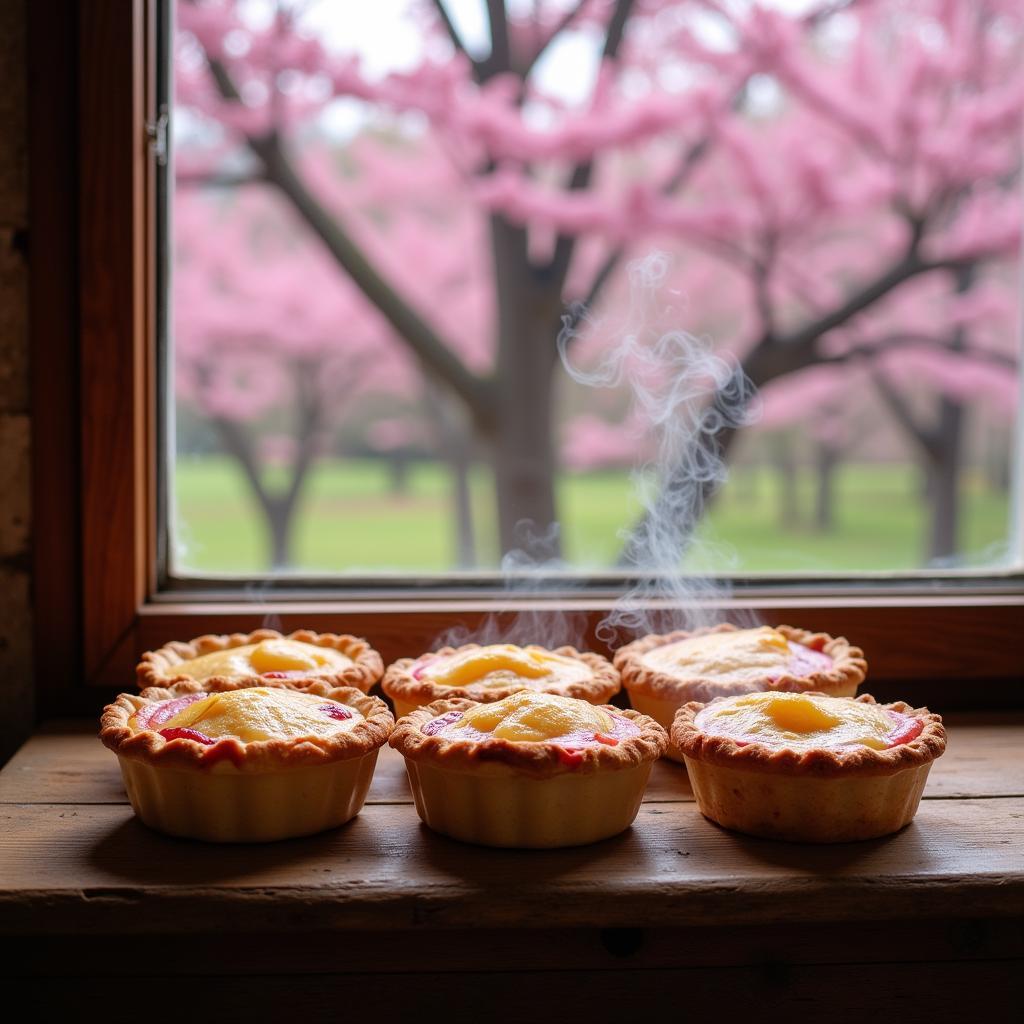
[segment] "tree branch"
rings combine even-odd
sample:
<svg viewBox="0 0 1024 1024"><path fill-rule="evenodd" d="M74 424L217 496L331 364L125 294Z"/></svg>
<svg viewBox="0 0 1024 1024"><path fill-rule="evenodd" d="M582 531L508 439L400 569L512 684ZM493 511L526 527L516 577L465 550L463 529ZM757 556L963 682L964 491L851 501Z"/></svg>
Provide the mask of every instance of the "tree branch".
<svg viewBox="0 0 1024 1024"><path fill-rule="evenodd" d="M577 239L573 234L561 233L557 238L551 259L542 272L551 283L551 287L560 299ZM602 61L614 60L617 56L625 34L625 28L636 0L618 0L609 21L602 53ZM580 191L589 187L593 171L593 159L575 165L569 180L568 191Z"/></svg>
<svg viewBox="0 0 1024 1024"><path fill-rule="evenodd" d="M922 449L928 457L935 459L938 455L936 435L916 419L909 406L884 375L876 368L872 367L869 372L872 382L891 413L904 430Z"/></svg>
<svg viewBox="0 0 1024 1024"><path fill-rule="evenodd" d="M267 179L262 172L244 172L240 173L226 172L176 171L175 176L175 187L182 187L236 188L251 184L265 183Z"/></svg>
<svg viewBox="0 0 1024 1024"><path fill-rule="evenodd" d="M602 54L602 59L606 60L615 59L623 41L626 25L631 15L635 0L618 0L609 22Z"/></svg>
<svg viewBox="0 0 1024 1024"><path fill-rule="evenodd" d="M816 27L823 22L839 13L849 9L857 4L858 0L832 0L821 7L807 13L803 19L809 25Z"/></svg>
<svg viewBox="0 0 1024 1024"><path fill-rule="evenodd" d="M251 140L267 167L268 179L276 185L290 201L353 281L391 324L425 366L449 386L464 401L475 421L486 430L492 423L491 384L468 370L417 311L404 301L378 271L336 219L330 216L305 185L277 140L266 142Z"/></svg>
<svg viewBox="0 0 1024 1024"><path fill-rule="evenodd" d="M297 454L292 465L288 488L280 500L290 513L300 493L308 472L316 456L317 441L325 418L325 411L322 397L319 391L319 366L313 361L298 361L294 366L295 386L298 399L298 421L295 432L297 439Z"/></svg>
<svg viewBox="0 0 1024 1024"><path fill-rule="evenodd" d="M259 467L249 438L239 423L223 416L216 415L211 417L211 421L218 430L225 445L241 466L245 477L260 506L269 517L271 513L272 499L264 486Z"/></svg>
<svg viewBox="0 0 1024 1024"><path fill-rule="evenodd" d="M306 186L276 135L257 137L246 135L249 149L260 159L267 180L279 188L353 281L395 329L426 368L452 389L465 403L476 423L485 431L490 429L493 419L492 383L479 377L466 368L426 321L397 292L384 278L356 244L337 219L332 217ZM208 58L208 64L223 98L238 101L239 94L225 67L219 60Z"/></svg>
<svg viewBox="0 0 1024 1024"><path fill-rule="evenodd" d="M491 37L491 50L489 56L480 63L480 74L478 80L482 83L497 75L512 70L512 57L508 23L504 0L487 0L487 11Z"/></svg>
<svg viewBox="0 0 1024 1024"><path fill-rule="evenodd" d="M460 35L445 6L443 0L433 0L433 5L456 51L466 56L475 69L477 63L469 54Z"/></svg>
<svg viewBox="0 0 1024 1024"><path fill-rule="evenodd" d="M1010 355L976 347L966 346L954 349L936 337L923 334L906 333L890 334L876 341L853 347L841 354L830 356L819 356L815 361L815 365L843 365L855 359L870 358L898 348L935 348L1009 370L1014 371L1018 368L1018 361Z"/></svg>
<svg viewBox="0 0 1024 1024"><path fill-rule="evenodd" d="M771 269L774 246L769 240L766 245L766 251L763 258L754 260L752 272L755 306L760 321L763 343L767 345L773 343L775 336L775 313L771 298Z"/></svg>
<svg viewBox="0 0 1024 1024"><path fill-rule="evenodd" d="M573 22L590 0L577 0L576 4L567 11L563 15L549 35L530 58L520 72L522 79L527 79L538 62L547 50L551 43L560 36L562 32L569 28Z"/></svg>
<svg viewBox="0 0 1024 1024"><path fill-rule="evenodd" d="M575 304L568 314L569 320L568 327L572 331L577 327L582 316L593 307L608 281L628 252L627 246L620 244L612 249L598 269L584 298ZM685 185L694 171L710 150L713 142L712 136L708 134L687 148L677 169L663 185L661 189L662 194L667 196L673 194Z"/></svg>
<svg viewBox="0 0 1024 1024"><path fill-rule="evenodd" d="M839 327L878 301L902 283L922 274L938 270L959 268L972 261L967 258L954 258L935 260L926 260L921 257L917 245L912 244L902 258L854 293L840 306L786 336L779 337L775 343L777 347L810 354L817 340L825 334Z"/></svg>
<svg viewBox="0 0 1024 1024"><path fill-rule="evenodd" d="M838 327L882 298L903 282L921 274L941 269L962 270L967 260L925 260L918 254L924 227L914 231L906 252L893 265L857 291L838 308L782 338L764 334L749 352L726 386L730 393L746 393L746 381L759 388L769 381L816 363L815 344L825 333ZM681 465L672 468L662 485L663 495L656 499L652 512L645 513L630 530L619 558L619 564L653 568L643 560L649 548L652 528L666 529L665 524L656 522L657 512L682 491L696 486ZM741 419L735 403L723 403L720 392L713 400L712 407L720 412L728 410L732 418L715 436L699 442L715 456L723 460L734 439ZM690 515L687 522L670 524L673 538L677 538L680 558L699 520L698 516ZM702 484L691 500L696 510L702 510L712 498L717 487L717 479Z"/></svg>

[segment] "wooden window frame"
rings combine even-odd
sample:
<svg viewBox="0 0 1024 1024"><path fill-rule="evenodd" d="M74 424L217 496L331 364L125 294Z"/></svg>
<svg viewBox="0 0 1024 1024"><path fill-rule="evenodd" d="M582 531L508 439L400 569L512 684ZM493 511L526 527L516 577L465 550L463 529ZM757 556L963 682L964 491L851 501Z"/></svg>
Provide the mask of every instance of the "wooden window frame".
<svg viewBox="0 0 1024 1024"><path fill-rule="evenodd" d="M588 612L593 646L602 649L592 630L611 600L601 596L515 602L500 599L312 600L297 594L254 603L158 594L155 572L157 419L154 263L154 166L144 123L155 116L151 73L156 11L154 0L77 4L72 0L47 0L29 5L32 242L31 277L33 385L36 669L42 714L95 707L98 688L130 686L138 653L172 638L256 628L271 617L284 628L343 629L370 637L387 660L423 648L456 620L471 626L489 613L527 608L547 616L569 607ZM943 594L930 585L847 589L807 586L719 602L724 614L746 611L852 637L869 651L873 690L953 706L1017 706L1024 703L1018 640L1024 621L1024 579L1018 574L990 584L980 581Z"/></svg>

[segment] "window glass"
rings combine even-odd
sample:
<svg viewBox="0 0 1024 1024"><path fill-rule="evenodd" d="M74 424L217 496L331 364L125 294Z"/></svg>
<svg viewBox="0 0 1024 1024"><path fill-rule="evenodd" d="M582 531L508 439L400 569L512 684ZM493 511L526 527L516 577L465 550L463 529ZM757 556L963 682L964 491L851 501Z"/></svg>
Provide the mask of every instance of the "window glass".
<svg viewBox="0 0 1024 1024"><path fill-rule="evenodd" d="M583 572L645 567L753 574L1013 568L1020 564L1015 470L1019 405L1021 130L1024 112L1024 12L1014 0L849 3L802 0L507 0L504 9L475 0L376 0L371 4L253 0L173 3L167 365L170 571L177 576L490 572L514 549Z"/></svg>

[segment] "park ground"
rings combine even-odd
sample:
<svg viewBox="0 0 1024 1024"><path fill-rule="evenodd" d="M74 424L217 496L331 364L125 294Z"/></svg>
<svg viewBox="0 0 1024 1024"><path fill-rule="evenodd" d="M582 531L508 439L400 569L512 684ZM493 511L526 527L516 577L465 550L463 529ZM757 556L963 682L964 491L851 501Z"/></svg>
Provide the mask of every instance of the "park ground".
<svg viewBox="0 0 1024 1024"><path fill-rule="evenodd" d="M813 527L815 477L810 471L800 472L788 513L783 512L781 479L768 467L736 468L710 512L689 567L726 573L799 573L915 570L924 567L928 517L918 468L899 464L849 464L836 471L833 526L824 532ZM295 525L293 567L301 571L347 573L382 571L442 572L452 569L455 545L448 473L440 464L423 462L410 467L403 491L394 492L389 466L380 459L326 460L312 471ZM176 569L184 574L257 573L267 570L268 544L265 527L237 466L228 457L207 456L178 459L174 481ZM620 533L636 518L639 507L635 482L626 471L565 474L558 484L565 558L574 568L601 569L613 564L621 543ZM976 475L965 475L962 487L961 554L956 564L970 567L1000 564L1007 547L1009 497ZM494 566L495 522L488 471L480 466L471 479L478 558L483 566Z"/></svg>

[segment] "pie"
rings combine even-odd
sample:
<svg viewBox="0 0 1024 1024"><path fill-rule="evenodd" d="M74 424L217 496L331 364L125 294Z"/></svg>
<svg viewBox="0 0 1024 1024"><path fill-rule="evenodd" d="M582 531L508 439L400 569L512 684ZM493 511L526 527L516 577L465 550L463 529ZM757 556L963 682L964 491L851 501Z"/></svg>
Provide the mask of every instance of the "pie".
<svg viewBox="0 0 1024 1024"><path fill-rule="evenodd" d="M248 634L204 635L187 642L173 641L155 651L145 652L136 669L139 688L170 685L176 682L194 680L206 684L250 686L255 682L273 681L298 686L316 680L336 687L352 686L366 693L384 674L381 656L364 640L346 634L318 633L308 630L298 630L286 636L273 629L261 629Z"/></svg>
<svg viewBox="0 0 1024 1024"><path fill-rule="evenodd" d="M457 648L445 647L414 659L401 659L389 667L382 683L383 692L394 702L396 717L437 700L463 697L480 702L498 701L520 690L528 690L582 699L593 704L604 704L621 688L619 673L608 660L599 655L564 646L552 650L536 645L517 646L512 644L487 645L469 644Z"/></svg>
<svg viewBox="0 0 1024 1024"><path fill-rule="evenodd" d="M286 687L218 683L207 678L203 683L191 680L137 694L121 694L102 714L100 739L117 754L129 799L136 814L145 824L168 834L219 842L258 842L316 833L348 821L362 809L380 748L389 737L395 721L385 703L356 689L311 682L302 690Z"/></svg>
<svg viewBox="0 0 1024 1024"><path fill-rule="evenodd" d="M708 628L647 636L618 650L614 659L633 706L670 729L677 709L691 701L707 702L718 697L768 690L803 692L814 691L837 696L854 696L867 671L867 664L860 649L851 645L846 639L787 626L741 629L729 623ZM667 756L679 761L678 752L671 746Z"/></svg>
<svg viewBox="0 0 1024 1024"><path fill-rule="evenodd" d="M941 718L924 708L915 709L904 703L879 704L869 695L837 698L821 694L768 691L721 698L706 704L690 702L677 713L670 735L684 758L698 806L704 815L725 828L764 837L806 842L829 843L869 839L896 832L913 820L933 761L944 752L946 740Z"/></svg>
<svg viewBox="0 0 1024 1024"><path fill-rule="evenodd" d="M638 712L532 690L520 690L498 701L481 703L463 697L437 701L400 719L389 742L405 756L417 812L427 827L456 839L494 847L552 848L590 843L623 832L636 817L652 764L663 753L669 737L657 723Z"/></svg>

